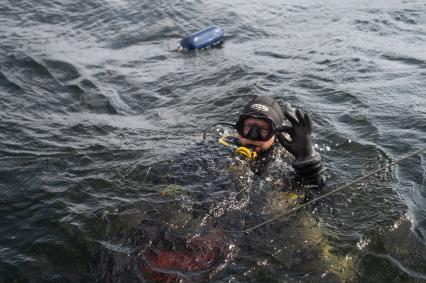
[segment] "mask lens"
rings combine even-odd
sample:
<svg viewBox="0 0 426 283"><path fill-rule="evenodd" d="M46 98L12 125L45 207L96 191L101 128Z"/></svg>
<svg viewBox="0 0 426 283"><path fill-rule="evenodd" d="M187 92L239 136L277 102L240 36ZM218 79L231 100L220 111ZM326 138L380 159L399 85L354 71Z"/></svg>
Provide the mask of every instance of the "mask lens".
<svg viewBox="0 0 426 283"><path fill-rule="evenodd" d="M275 131L271 124L265 125L263 122L260 126L259 124L255 122L251 123L252 122L246 122L248 123L244 123L242 131L242 136L249 139L254 140L265 141L271 138Z"/></svg>

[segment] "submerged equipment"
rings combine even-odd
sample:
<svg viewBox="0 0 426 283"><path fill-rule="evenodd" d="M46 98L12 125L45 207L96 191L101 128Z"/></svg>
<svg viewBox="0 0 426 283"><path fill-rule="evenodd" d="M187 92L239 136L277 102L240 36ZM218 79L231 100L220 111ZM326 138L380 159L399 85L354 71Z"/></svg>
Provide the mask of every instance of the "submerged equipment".
<svg viewBox="0 0 426 283"><path fill-rule="evenodd" d="M193 50L205 48L214 46L219 44L223 42L224 34L224 29L218 26L210 26L202 30L194 33L186 37L181 40L179 50L183 49L186 50Z"/></svg>

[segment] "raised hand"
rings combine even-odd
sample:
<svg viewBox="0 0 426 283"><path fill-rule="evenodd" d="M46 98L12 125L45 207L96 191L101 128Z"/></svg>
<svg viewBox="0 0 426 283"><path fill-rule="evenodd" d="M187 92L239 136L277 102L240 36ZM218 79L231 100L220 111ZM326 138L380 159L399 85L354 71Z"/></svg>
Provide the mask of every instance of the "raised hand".
<svg viewBox="0 0 426 283"><path fill-rule="evenodd" d="M299 109L297 109L294 115L287 111L284 111L284 115L290 122L292 126L283 126L277 129L278 131L277 136L278 140L282 146L292 154L296 158L295 162L302 162L311 159L314 155L316 153L313 148L311 139L312 127L312 123L309 114L303 112ZM291 141L289 140L280 132L285 132L290 135Z"/></svg>

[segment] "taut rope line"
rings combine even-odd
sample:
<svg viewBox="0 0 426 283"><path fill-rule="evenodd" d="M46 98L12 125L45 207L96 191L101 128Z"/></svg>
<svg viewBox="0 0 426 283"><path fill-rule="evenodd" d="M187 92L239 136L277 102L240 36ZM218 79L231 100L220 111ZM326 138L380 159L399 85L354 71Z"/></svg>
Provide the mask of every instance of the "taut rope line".
<svg viewBox="0 0 426 283"><path fill-rule="evenodd" d="M303 204L283 213L276 216L270 219L259 224L244 230L225 230L226 232L233 233L246 233L263 226L276 220L280 218L296 211L315 202L328 196L344 189L351 186L356 183L366 179L373 175L399 163L404 160L421 153L425 150L424 148L407 154L403 156L391 163L383 167L381 167L373 171L366 175L360 177L356 179L351 182L341 186L322 195Z"/></svg>

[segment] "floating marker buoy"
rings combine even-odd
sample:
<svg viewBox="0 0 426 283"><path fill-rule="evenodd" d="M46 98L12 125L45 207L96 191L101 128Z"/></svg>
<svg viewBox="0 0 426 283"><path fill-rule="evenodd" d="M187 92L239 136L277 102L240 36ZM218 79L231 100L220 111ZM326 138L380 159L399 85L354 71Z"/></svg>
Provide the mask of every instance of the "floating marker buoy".
<svg viewBox="0 0 426 283"><path fill-rule="evenodd" d="M221 27L215 26L210 26L202 30L192 34L182 39L180 45L179 49L192 50L200 49L210 47L222 43L224 35L224 31Z"/></svg>

